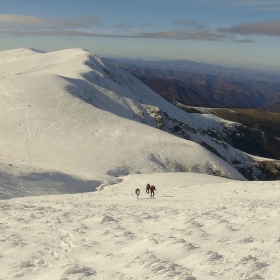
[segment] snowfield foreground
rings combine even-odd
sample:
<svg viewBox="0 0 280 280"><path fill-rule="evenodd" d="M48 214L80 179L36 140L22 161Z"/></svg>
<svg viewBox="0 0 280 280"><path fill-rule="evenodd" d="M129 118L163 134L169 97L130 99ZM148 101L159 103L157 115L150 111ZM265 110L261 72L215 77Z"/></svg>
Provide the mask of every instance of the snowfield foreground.
<svg viewBox="0 0 280 280"><path fill-rule="evenodd" d="M60 280L83 279L186 279L190 280L199 279L279 279L280 271L280 182L243 182L208 175L191 173L159 173L161 174L135 175L124 176L121 183L109 186L100 186L95 192L75 194L53 195L7 199L0 201L0 259L1 263L0 280L16 279L41 280L56 279ZM145 186L148 182L155 185L157 189L155 198L151 198L145 192ZM138 200L134 192L138 186L142 191Z"/></svg>

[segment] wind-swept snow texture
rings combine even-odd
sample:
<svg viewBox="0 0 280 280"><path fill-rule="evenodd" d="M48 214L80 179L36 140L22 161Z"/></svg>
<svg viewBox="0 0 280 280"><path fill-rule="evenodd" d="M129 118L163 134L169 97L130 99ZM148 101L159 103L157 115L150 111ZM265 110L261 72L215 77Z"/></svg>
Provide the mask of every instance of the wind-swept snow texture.
<svg viewBox="0 0 280 280"><path fill-rule="evenodd" d="M10 199L0 201L0 280L20 279L25 280L75 280L79 279L100 280L118 279L123 280L234 280L279 279L280 271L280 201L280 182L252 182L236 181L210 175L176 172L178 173L137 174L126 176L121 183L110 186L101 186L97 191L81 194L42 196ZM155 198L151 198L145 191L145 187L148 182L156 186ZM139 198L134 194L136 187L141 190Z"/></svg>
<svg viewBox="0 0 280 280"><path fill-rule="evenodd" d="M201 173L212 174L235 179L245 179L237 171L224 161L196 143L182 139L150 126L156 119L147 112L147 106L157 106L180 121L186 121L193 126L203 125L181 110L170 104L144 85L139 80L117 68L103 63L99 58L82 49L73 49L47 53L41 53L26 49L9 50L0 52L0 103L1 107L0 116L1 127L0 148L0 162L14 165L24 165L64 173L88 180L94 180L101 183L114 181L117 176L135 173L147 173L173 171L189 171Z"/></svg>

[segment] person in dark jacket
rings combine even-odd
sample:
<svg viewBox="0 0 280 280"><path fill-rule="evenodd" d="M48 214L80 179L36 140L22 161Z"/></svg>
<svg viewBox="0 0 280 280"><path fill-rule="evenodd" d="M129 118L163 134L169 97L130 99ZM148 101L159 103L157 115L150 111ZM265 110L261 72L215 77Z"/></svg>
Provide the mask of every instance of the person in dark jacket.
<svg viewBox="0 0 280 280"><path fill-rule="evenodd" d="M146 193L150 194L149 193L150 189L150 185L149 182L146 186Z"/></svg>
<svg viewBox="0 0 280 280"><path fill-rule="evenodd" d="M150 194L151 192L150 196L153 197L154 197L154 193L156 189L156 188L153 184L150 188Z"/></svg>
<svg viewBox="0 0 280 280"><path fill-rule="evenodd" d="M135 191L135 192L137 196L137 200L140 193L140 189L138 187Z"/></svg>

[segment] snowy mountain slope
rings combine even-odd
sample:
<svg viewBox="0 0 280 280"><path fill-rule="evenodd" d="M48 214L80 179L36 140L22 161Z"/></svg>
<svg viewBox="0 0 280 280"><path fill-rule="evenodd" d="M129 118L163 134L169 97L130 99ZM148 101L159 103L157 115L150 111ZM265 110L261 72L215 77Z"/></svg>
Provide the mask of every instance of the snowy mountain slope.
<svg viewBox="0 0 280 280"><path fill-rule="evenodd" d="M89 67L95 71L83 75L86 81L80 82L78 87L82 89L82 94L79 96L93 105L123 117L131 119L159 128L172 134L198 143L217 155L243 174L246 178L251 180L262 179L275 179L280 177L280 164L276 162L272 165L279 166L273 172L278 173L275 175L268 175L272 168L260 168L260 165L270 165L265 158L258 162L255 157L234 148L224 142L230 138L229 134L236 130L238 135L238 124L221 119L210 114L206 115L196 114L187 114L178 109L145 86L144 84L134 77L111 65L111 63L91 55L86 63ZM98 93L92 94L92 84L96 89ZM183 134L175 131L179 127ZM221 138L221 134L226 136Z"/></svg>
<svg viewBox="0 0 280 280"><path fill-rule="evenodd" d="M187 114L161 99L131 76L127 76L117 69L107 68L99 59L80 49L48 53L37 53L31 50L22 49L0 52L0 230L0 280L20 279L24 280L51 279L57 280L96 279L162 279L166 280L277 279L280 272L279 245L279 182L245 182L242 175L229 164L197 143L183 139L188 138L211 145L216 143L216 150L223 144L225 150L219 150L226 159L226 151L239 152L212 138L205 132L208 127L222 132L219 121L212 118ZM150 198L144 188L148 182L155 185L157 189L155 198ZM252 158L239 151L244 163ZM141 188L139 200L135 196L135 188ZM175 173L169 171L196 171ZM225 177L211 176L206 174L213 174ZM146 173L125 175L129 173Z"/></svg>
<svg viewBox="0 0 280 280"><path fill-rule="evenodd" d="M198 144L179 138L160 130L141 123L151 124L157 121L146 111L145 106L157 104L170 114L175 110L178 119L187 118L190 123L195 124L194 119L161 98L136 79L115 68L107 69L100 59L81 49L66 50L50 53L38 53L31 50L21 49L17 50L0 52L0 75L1 79L0 98L1 111L0 115L1 127L0 150L0 162L16 165L26 165L47 170L52 170L88 180L95 180L99 182L107 182L118 181L117 176L132 173L145 173L169 171L192 171L223 176L238 179L244 179L239 173L228 164Z"/></svg>
<svg viewBox="0 0 280 280"><path fill-rule="evenodd" d="M86 180L53 170L40 169L40 168L22 165L16 165L0 163L0 200L18 197L49 195L56 195L73 193L94 192L100 184L100 180ZM112 184L113 182L107 182Z"/></svg>
<svg viewBox="0 0 280 280"><path fill-rule="evenodd" d="M197 130L195 135L191 135L187 132L190 128L186 130L178 131L175 134L182 137L186 137L206 147L220 157L224 159L242 173L247 179L254 180L280 180L280 163L278 153L280 146L279 139L266 135L263 131L245 126L237 122L228 121L217 116L215 109L199 107L190 107L174 101L175 105L187 112L191 111L197 120L201 119L203 120L207 118L215 120L219 125ZM205 135L205 140L197 138L198 139L193 139L199 134ZM237 113L232 110L233 114Z"/></svg>

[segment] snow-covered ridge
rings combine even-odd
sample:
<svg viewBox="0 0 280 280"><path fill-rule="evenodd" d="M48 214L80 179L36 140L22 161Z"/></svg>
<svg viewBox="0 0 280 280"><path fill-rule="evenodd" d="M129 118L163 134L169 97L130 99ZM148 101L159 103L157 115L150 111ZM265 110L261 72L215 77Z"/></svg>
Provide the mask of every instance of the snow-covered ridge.
<svg viewBox="0 0 280 280"><path fill-rule="evenodd" d="M159 107L170 115L176 113L176 118L195 125L196 121L190 116L164 100L132 76L103 62L97 57L81 49L66 50L49 53L40 53L29 50L22 49L18 50L0 52L1 70L0 69L1 85L1 134L6 136L0 138L1 161L13 164L23 164L47 169L51 169L87 179L103 182L115 176L133 173L145 173L169 171L192 171L211 174L217 174L230 178L243 179L241 175L228 164L199 145L176 137L152 127L156 122L153 116L148 113L145 106L155 106Z"/></svg>

